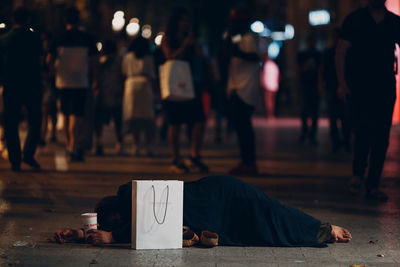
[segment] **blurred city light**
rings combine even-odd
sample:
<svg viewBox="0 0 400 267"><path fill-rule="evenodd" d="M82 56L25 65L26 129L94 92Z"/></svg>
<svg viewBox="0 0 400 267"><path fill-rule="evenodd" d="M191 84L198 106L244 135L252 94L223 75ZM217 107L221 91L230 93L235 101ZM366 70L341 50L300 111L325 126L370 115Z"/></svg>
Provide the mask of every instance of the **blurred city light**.
<svg viewBox="0 0 400 267"><path fill-rule="evenodd" d="M294 25L288 24L285 27L285 39L289 40L294 38L295 34L295 30L293 26Z"/></svg>
<svg viewBox="0 0 400 267"><path fill-rule="evenodd" d="M310 25L314 26L325 25L330 23L330 13L326 10L317 10L309 12L309 21Z"/></svg>
<svg viewBox="0 0 400 267"><path fill-rule="evenodd" d="M162 42L162 39L164 34L165 33L161 32L156 35L158 36L156 36L154 41L157 46L160 46Z"/></svg>
<svg viewBox="0 0 400 267"><path fill-rule="evenodd" d="M241 34L237 34L237 35L232 36L232 42L235 43L239 43L241 41L242 37L242 35Z"/></svg>
<svg viewBox="0 0 400 267"><path fill-rule="evenodd" d="M129 36L133 36L137 35L140 29L139 20L136 18L132 18L126 28L126 31Z"/></svg>
<svg viewBox="0 0 400 267"><path fill-rule="evenodd" d="M34 29L33 28L29 28L30 31L33 32L34 32Z"/></svg>
<svg viewBox="0 0 400 267"><path fill-rule="evenodd" d="M250 27L253 32L257 33L261 33L263 32L265 27L263 23L260 21L256 21L252 23Z"/></svg>
<svg viewBox="0 0 400 267"><path fill-rule="evenodd" d="M260 36L265 37L270 37L271 35L271 31L266 27L264 27L264 29L260 34Z"/></svg>
<svg viewBox="0 0 400 267"><path fill-rule="evenodd" d="M96 45L99 52L102 50L102 46L103 46L101 42L97 42Z"/></svg>
<svg viewBox="0 0 400 267"><path fill-rule="evenodd" d="M6 28L6 24L4 23L0 23L0 29L2 29Z"/></svg>
<svg viewBox="0 0 400 267"><path fill-rule="evenodd" d="M280 52L280 44L277 42L272 42L268 47L268 56L272 59L276 59L278 56Z"/></svg>
<svg viewBox="0 0 400 267"><path fill-rule="evenodd" d="M152 33L152 29L150 25L147 24L143 26L142 29L142 37L148 39L151 37Z"/></svg>
<svg viewBox="0 0 400 267"><path fill-rule="evenodd" d="M112 21L112 29L117 32L122 30L124 27L125 23L125 19L122 17L114 17Z"/></svg>
<svg viewBox="0 0 400 267"><path fill-rule="evenodd" d="M123 11L119 10L120 11L116 11L114 14L114 18L124 18L124 14L125 15Z"/></svg>
<svg viewBox="0 0 400 267"><path fill-rule="evenodd" d="M282 41L286 40L286 36L285 32L279 31L275 31L277 32L272 32L271 34L271 38L275 41Z"/></svg>

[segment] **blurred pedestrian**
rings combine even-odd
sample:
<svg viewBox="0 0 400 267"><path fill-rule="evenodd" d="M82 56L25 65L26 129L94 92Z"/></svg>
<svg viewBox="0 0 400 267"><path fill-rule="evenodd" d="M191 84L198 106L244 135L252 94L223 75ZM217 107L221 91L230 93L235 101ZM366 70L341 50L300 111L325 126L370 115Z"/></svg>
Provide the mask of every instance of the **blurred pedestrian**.
<svg viewBox="0 0 400 267"><path fill-rule="evenodd" d="M123 100L123 122L124 132L133 134L134 146L134 155L140 155L141 137L143 132L145 136L146 155L153 156L155 152L154 149L155 123L154 104L154 99L153 90L156 77L155 72L154 59L150 52L150 43L144 38L139 36L132 40L127 53L123 58L122 67L122 73L126 76Z"/></svg>
<svg viewBox="0 0 400 267"><path fill-rule="evenodd" d="M187 101L174 101L168 100L164 101L164 106L166 110L169 124L168 137L170 143L173 160L170 168L170 172L175 173L184 173L189 171L189 169L193 171L208 172L208 167L201 161L201 150L203 142L205 123L205 118L202 101L202 88L195 85L195 99ZM165 35L162 42L162 47L166 60L180 60L189 62L193 74L195 61L196 57L202 57L202 51L198 43L194 37L192 25L188 12L182 8L178 8L173 11L167 23ZM192 124L191 153L191 157L184 162L181 161L180 148L180 129L182 124Z"/></svg>
<svg viewBox="0 0 400 267"><path fill-rule="evenodd" d="M70 161L83 161L83 148L78 146L77 142L78 132L76 129L77 120L84 118L87 98L91 95L89 91L91 87L96 91L98 90L97 85L97 49L95 41L89 34L83 31L78 28L80 17L79 11L75 7L71 7L66 10L65 15L66 31L56 38L52 44L50 50L50 56L49 61L54 63L56 78L56 86L59 91L61 103L61 110L64 116L64 124L67 142L67 150L70 154ZM81 132L87 129L80 129Z"/></svg>
<svg viewBox="0 0 400 267"><path fill-rule="evenodd" d="M250 15L246 9L238 8L232 10L230 17L231 24L226 37L229 43L230 59L227 89L230 118L238 137L241 158L241 162L237 166L230 170L230 174L241 175L254 175L258 173L256 162L255 136L251 118L255 108L259 104L260 98L260 60L258 44L258 40L255 34L250 31Z"/></svg>
<svg viewBox="0 0 400 267"><path fill-rule="evenodd" d="M42 112L42 116L41 139L38 145L45 146L46 144L46 138L48 130L48 122L50 116L51 128L51 133L50 142L55 143L56 141L56 136L57 128L56 130L58 112L57 105L57 93L54 82L54 74L45 60L45 58L49 51L49 45L50 39L48 34L42 32L41 36L42 44L44 50L44 54L42 66L42 81L43 87Z"/></svg>
<svg viewBox="0 0 400 267"><path fill-rule="evenodd" d="M336 70L335 58L340 29L334 29L332 33L332 45L324 51L323 55L321 71L321 78L323 82L323 88L327 100L331 142L332 148L332 152L335 153L343 146L348 151L350 151L351 135L351 130L348 106L338 95L338 84ZM338 125L340 121L340 128Z"/></svg>
<svg viewBox="0 0 400 267"><path fill-rule="evenodd" d="M11 169L14 171L20 171L21 160L35 169L40 169L40 165L34 158L35 152L40 139L41 119L41 100L42 96L41 89L41 58L43 54L42 44L39 35L29 27L30 13L28 9L21 7L14 11L14 26L11 31L0 38L0 45L4 58L4 90L3 94L4 108L4 123L5 135ZM26 106L29 127L23 150L23 158L21 159L21 151L18 127L21 117L21 112L22 106Z"/></svg>
<svg viewBox="0 0 400 267"><path fill-rule="evenodd" d="M351 193L355 194L359 192L363 184L365 171L368 165L368 175L365 182L367 198L379 201L387 201L387 195L379 189L385 159L388 146L394 106L396 97L395 60L395 43L400 44L400 17L388 11L385 6L385 0L368 0L368 6L357 10L350 14L343 23L336 57L339 86L339 95L344 99L349 100L353 119L354 139L353 176L350 180L349 189Z"/></svg>
<svg viewBox="0 0 400 267"><path fill-rule="evenodd" d="M307 39L307 46L306 50L302 51L298 54L298 60L300 83L301 111L301 117L302 125L301 134L299 140L300 143L304 143L308 139L309 143L313 145L317 145L317 136L319 112L320 96L318 80L318 75L321 62L321 56L316 47L316 40L314 36L310 35ZM310 117L311 121L311 130L308 121Z"/></svg>
<svg viewBox="0 0 400 267"><path fill-rule="evenodd" d="M96 96L95 103L96 108L95 111L95 132L96 136L95 143L96 155L104 155L102 138L103 128L103 124L109 124L113 119L115 132L117 140L115 147L116 154L120 154L122 151L122 112L123 80L120 57L117 52L117 48L116 43L112 40L106 40L102 46L102 54L99 60L98 93Z"/></svg>
<svg viewBox="0 0 400 267"><path fill-rule="evenodd" d="M276 95L279 89L280 77L280 71L278 65L266 54L261 74L261 84L264 90L264 100L267 114L267 118L271 119L275 119L275 111Z"/></svg>

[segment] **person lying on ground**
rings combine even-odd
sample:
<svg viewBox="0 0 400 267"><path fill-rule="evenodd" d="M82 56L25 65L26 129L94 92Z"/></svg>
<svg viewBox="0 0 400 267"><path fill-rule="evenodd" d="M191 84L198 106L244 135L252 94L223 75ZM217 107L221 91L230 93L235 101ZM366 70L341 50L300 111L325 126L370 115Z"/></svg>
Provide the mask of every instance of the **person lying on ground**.
<svg viewBox="0 0 400 267"><path fill-rule="evenodd" d="M352 238L349 231L341 227L324 223L303 212L272 199L259 189L236 178L228 176L208 176L196 181L184 183L183 223L198 235L203 229L219 234L219 245L240 246L269 246L298 247L302 246L313 247L322 247L331 242L349 242ZM120 186L117 195L105 197L97 203L95 210L98 215L99 230L89 230L90 237L89 242L94 244L125 243L131 243L131 214L132 184L130 182ZM57 230L55 234L56 241L60 243L79 241L84 241L85 236L82 229L61 228Z"/></svg>

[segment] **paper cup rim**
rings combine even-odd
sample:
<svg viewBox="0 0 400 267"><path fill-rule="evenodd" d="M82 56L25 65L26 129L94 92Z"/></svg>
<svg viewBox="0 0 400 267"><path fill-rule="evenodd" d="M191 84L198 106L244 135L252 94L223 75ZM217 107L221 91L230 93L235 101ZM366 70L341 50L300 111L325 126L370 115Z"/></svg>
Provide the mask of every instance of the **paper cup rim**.
<svg viewBox="0 0 400 267"><path fill-rule="evenodd" d="M80 217L97 217L97 213L84 213L80 215L82 216Z"/></svg>

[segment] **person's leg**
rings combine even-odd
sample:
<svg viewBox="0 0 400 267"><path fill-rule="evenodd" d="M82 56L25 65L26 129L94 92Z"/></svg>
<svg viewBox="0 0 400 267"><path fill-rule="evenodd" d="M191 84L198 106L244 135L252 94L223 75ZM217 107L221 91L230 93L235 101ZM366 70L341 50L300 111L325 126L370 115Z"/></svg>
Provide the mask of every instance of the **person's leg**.
<svg viewBox="0 0 400 267"><path fill-rule="evenodd" d="M180 159L180 144L179 140L180 134L180 126L179 124L173 125L170 124L168 128L168 137L171 151L173 160L178 162Z"/></svg>
<svg viewBox="0 0 400 267"><path fill-rule="evenodd" d="M6 144L8 152L8 157L14 171L20 171L21 155L20 139L19 137L18 128L21 111L21 106L20 99L11 95L7 93L8 88L5 88L3 97L4 107L4 131ZM12 90L12 88L9 89Z"/></svg>
<svg viewBox="0 0 400 267"><path fill-rule="evenodd" d="M267 117L272 119L275 118L275 106L276 92L272 92L267 90L266 93L267 99L266 103L267 105L266 110L267 108Z"/></svg>
<svg viewBox="0 0 400 267"><path fill-rule="evenodd" d="M155 153L154 148L155 125L155 121L150 119L146 122L146 123L144 131L145 133L145 139L147 154L148 157L154 156Z"/></svg>
<svg viewBox="0 0 400 267"><path fill-rule="evenodd" d="M367 166L367 162L371 147L371 135L370 137L371 126L369 120L369 112L361 105L357 105L353 103L352 106L352 111L353 115L352 117L354 129L353 159L352 168L353 176L350 180L349 187L350 193L354 194L358 193L362 184Z"/></svg>
<svg viewBox="0 0 400 267"><path fill-rule="evenodd" d="M231 119L237 134L239 145L241 157L242 164L249 166L255 166L255 142L254 133L251 120L251 117L253 109L252 107L246 104L235 94L230 97L230 107Z"/></svg>
<svg viewBox="0 0 400 267"><path fill-rule="evenodd" d="M313 96L311 101L310 104L310 114L312 122L312 124L309 139L310 137L310 143L312 144L316 144L317 142L317 133L318 129L319 109L319 97L317 96Z"/></svg>
<svg viewBox="0 0 400 267"><path fill-rule="evenodd" d="M35 168L39 168L40 167L34 159L34 155L38 144L40 140L41 128L42 119L41 108L41 98L35 99L34 100L35 96L26 101L26 106L28 114L28 133L27 137L25 141L23 152L24 157L23 161Z"/></svg>
<svg viewBox="0 0 400 267"><path fill-rule="evenodd" d="M392 117L394 105L394 101L386 101L388 102L381 106L381 111L374 120L374 124L372 129L371 144L371 149L369 163L369 171L368 176L366 182L367 194L372 192L375 194L379 192L379 187L385 159L387 150L389 143L390 131L392 123ZM387 201L387 196L383 194L380 194L383 198L379 200Z"/></svg>
<svg viewBox="0 0 400 267"><path fill-rule="evenodd" d="M193 124L192 135L191 155L192 158L200 158L201 156L201 147L202 149L204 135L205 125L203 122L197 122Z"/></svg>
<svg viewBox="0 0 400 267"><path fill-rule="evenodd" d="M329 109L329 124L331 143L332 147L332 151L335 153L339 149L340 145L340 141L338 127L337 122L338 124L338 116L339 118L337 102L335 99L329 99L328 103Z"/></svg>
<svg viewBox="0 0 400 267"><path fill-rule="evenodd" d="M46 139L48 127L49 105L43 104L42 107L42 117L41 128L40 141L40 145L43 145L43 147L46 143Z"/></svg>
<svg viewBox="0 0 400 267"><path fill-rule="evenodd" d="M112 113L114 121L115 130L117 141L117 146L121 147L123 137L122 134L122 107L117 107L113 109Z"/></svg>
<svg viewBox="0 0 400 267"><path fill-rule="evenodd" d="M299 138L299 142L302 143L306 140L308 133L308 122L309 110L309 106L308 99L306 95L303 95L303 97L301 107L301 112L300 116L302 128L301 126L301 133Z"/></svg>
<svg viewBox="0 0 400 267"><path fill-rule="evenodd" d="M340 105L340 112L341 128L342 134L343 144L346 150L349 152L351 151L351 139L352 129L350 113L348 104L346 103L341 102Z"/></svg>
<svg viewBox="0 0 400 267"><path fill-rule="evenodd" d="M67 127L69 139L68 147L68 151L72 152L76 152L76 145L75 141L76 141L75 135L76 123L76 119L77 119L76 115L72 114L71 113L68 117L68 129Z"/></svg>

